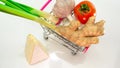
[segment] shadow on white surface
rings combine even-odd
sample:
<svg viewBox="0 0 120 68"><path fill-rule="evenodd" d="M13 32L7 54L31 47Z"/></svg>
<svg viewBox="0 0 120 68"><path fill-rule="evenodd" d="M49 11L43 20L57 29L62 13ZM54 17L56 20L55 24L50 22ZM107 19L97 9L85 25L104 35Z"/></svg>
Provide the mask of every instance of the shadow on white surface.
<svg viewBox="0 0 120 68"><path fill-rule="evenodd" d="M63 53L56 53L57 56L63 60L71 64L75 65L79 64L83 64L85 59L85 55L81 54L78 53L77 55L73 55L69 53L65 52Z"/></svg>
<svg viewBox="0 0 120 68"><path fill-rule="evenodd" d="M63 63L61 62L72 64L72 65L83 64L85 60L85 58L86 58L84 54L78 52L78 54L77 55L73 55L70 50L65 47L61 44L58 43L51 39L49 39L45 42L47 43L47 48L50 55L50 68L62 68L57 66L62 66Z"/></svg>
<svg viewBox="0 0 120 68"><path fill-rule="evenodd" d="M85 56L80 54L78 54L73 56L72 54L65 52L61 52L63 51L59 52L61 51L57 52L55 52L50 54L50 58L49 63L50 68L61 68L65 67L66 64L71 64L69 65L75 66L81 64L83 64L85 59Z"/></svg>

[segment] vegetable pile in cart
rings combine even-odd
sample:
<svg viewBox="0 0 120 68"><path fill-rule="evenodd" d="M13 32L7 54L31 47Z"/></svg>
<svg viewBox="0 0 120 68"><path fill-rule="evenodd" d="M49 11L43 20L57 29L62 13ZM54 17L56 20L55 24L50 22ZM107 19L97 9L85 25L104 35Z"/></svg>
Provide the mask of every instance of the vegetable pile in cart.
<svg viewBox="0 0 120 68"><path fill-rule="evenodd" d="M52 13L54 14L51 14L47 12L33 8L24 4L19 3L12 0L0 0L0 1L4 3L1 3L0 6L0 11L10 14L18 16L24 18L40 23L40 25L44 26L47 30L51 32L64 41L68 44L71 43L76 46L74 47L73 45L72 47L77 49L78 51L81 48L87 48L92 44L98 44L99 40L99 36L105 35L104 34L104 26L103 28L105 21L103 20L99 20L101 21L95 22L96 15L95 17L96 11L95 6L89 1L88 0L82 1L76 5L75 4L75 0L56 0L56 2L52 8ZM59 20L61 17L63 21L67 19L67 23L63 22L62 22L58 25L56 25Z"/></svg>
<svg viewBox="0 0 120 68"><path fill-rule="evenodd" d="M95 23L95 21L96 15L95 17L96 11L95 7L92 2L88 1L84 0L86 1L82 1L76 5L75 4L74 0L56 0L56 2L54 6L52 12L53 10L53 14L57 17L62 18L68 18L69 24L67 26L65 25L66 26L62 25L57 27L56 30L58 33L67 39L76 44L79 46L82 46L87 48L88 47L92 44L97 44L99 42L99 38L97 37L104 35L104 28L103 26L105 21L103 20L101 20ZM75 19L74 17L75 15Z"/></svg>

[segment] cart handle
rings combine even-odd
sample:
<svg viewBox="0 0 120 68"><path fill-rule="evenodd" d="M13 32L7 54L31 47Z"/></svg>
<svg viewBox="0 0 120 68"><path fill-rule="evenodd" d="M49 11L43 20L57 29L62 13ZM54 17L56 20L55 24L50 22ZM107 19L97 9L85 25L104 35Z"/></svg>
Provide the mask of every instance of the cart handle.
<svg viewBox="0 0 120 68"><path fill-rule="evenodd" d="M44 10L47 6L52 0L48 0L42 7L40 10Z"/></svg>

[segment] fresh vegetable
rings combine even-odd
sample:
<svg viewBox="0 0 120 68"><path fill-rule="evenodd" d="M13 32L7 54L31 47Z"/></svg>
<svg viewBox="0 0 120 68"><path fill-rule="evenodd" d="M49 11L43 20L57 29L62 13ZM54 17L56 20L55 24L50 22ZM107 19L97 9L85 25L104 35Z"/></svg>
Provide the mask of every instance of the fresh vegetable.
<svg viewBox="0 0 120 68"><path fill-rule="evenodd" d="M97 44L99 40L98 37L98 36L102 36L104 34L104 30L103 26L105 21L104 20L98 21L100 22L95 23L95 16L91 16L93 17L90 17L86 24L82 27L80 28L82 29L78 29L78 27L82 26L81 25L79 21L74 22L76 21L72 21L71 20L70 25L66 26L61 26L57 27L57 29L58 33L59 33L64 37L74 43L80 46L88 47L90 44Z"/></svg>
<svg viewBox="0 0 120 68"><path fill-rule="evenodd" d="M64 18L70 15L71 15L73 8L74 10L75 5L75 1L73 0L56 0L56 3L54 5L52 10L54 14L55 15L60 18Z"/></svg>
<svg viewBox="0 0 120 68"><path fill-rule="evenodd" d="M89 17L94 16L94 15L96 12L95 6L93 5L94 4L89 1L85 1L87 0L83 1L76 5L74 9L74 13L76 18L83 24L84 24L88 21Z"/></svg>
<svg viewBox="0 0 120 68"><path fill-rule="evenodd" d="M56 17L55 17L48 13L43 11L38 10L23 4L16 2L15 2L11 0L0 0L0 1L4 3L5 4L0 4L0 11L10 14L14 15L28 19L32 20L41 24L42 25L43 25L54 30L56 27L56 26L43 19L43 18L48 19L51 21L53 22L51 23L55 22L54 23L57 21Z"/></svg>

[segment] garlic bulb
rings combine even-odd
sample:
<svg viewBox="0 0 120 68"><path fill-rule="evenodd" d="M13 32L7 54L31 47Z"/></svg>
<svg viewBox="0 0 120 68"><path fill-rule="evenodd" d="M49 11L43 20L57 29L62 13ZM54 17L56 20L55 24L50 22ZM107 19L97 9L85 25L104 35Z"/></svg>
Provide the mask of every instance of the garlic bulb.
<svg viewBox="0 0 120 68"><path fill-rule="evenodd" d="M56 2L52 10L53 14L60 18L62 18L66 17L70 14L71 14L72 11L75 5L75 1L73 0L56 0Z"/></svg>

